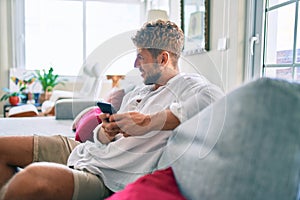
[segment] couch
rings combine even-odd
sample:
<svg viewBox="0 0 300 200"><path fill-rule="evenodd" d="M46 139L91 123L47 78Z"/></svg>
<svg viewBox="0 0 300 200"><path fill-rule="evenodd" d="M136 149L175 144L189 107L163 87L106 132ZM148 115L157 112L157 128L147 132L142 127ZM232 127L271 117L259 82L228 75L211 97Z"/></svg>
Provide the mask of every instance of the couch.
<svg viewBox="0 0 300 200"><path fill-rule="evenodd" d="M75 99L60 99L55 102L55 116L51 116L43 117L45 116L23 117L16 117L0 118L0 136L5 135L30 135L34 134L47 135L53 135L60 134L69 137L73 137L76 135L72 129L72 125L75 118L81 111L89 107L96 105L97 100Z"/></svg>
<svg viewBox="0 0 300 200"><path fill-rule="evenodd" d="M280 80L267 78L262 78L245 84L229 93L223 98L212 104L176 128L173 135L169 139L164 151L157 165L157 171L147 175L128 185L125 189L114 194L109 199L192 199L227 199L234 200L247 199L251 200L270 199L300 199L300 131L298 123L300 119L300 84ZM56 120L59 125L63 126L73 121L69 120ZM65 129L61 127L56 133L60 133ZM0 119L0 132L3 131L2 126ZM31 121L27 123L36 124Z"/></svg>
<svg viewBox="0 0 300 200"><path fill-rule="evenodd" d="M266 78L262 78L243 85L228 94L176 128L173 135L169 140L164 152L158 164L158 170L152 174L147 175L130 184L123 190L114 194L109 200L131 199L215 199L245 200L286 199L300 200L300 130L299 126L300 116L300 85L285 81Z"/></svg>
<svg viewBox="0 0 300 200"><path fill-rule="evenodd" d="M90 63L85 63L81 71L75 81L74 87L72 92L64 91L54 91L51 99L47 102L46 106L42 105L42 110L47 110L54 105L54 110L55 116L47 117L39 116L41 117L24 117L0 118L0 136L5 135L30 135L34 134L49 135L53 135L60 134L68 137L72 137L76 136L72 128L73 121L79 113L80 113L86 108L93 106L95 106L97 101L104 99L99 97L109 90L105 89L103 81L105 78L103 70L96 61L90 61ZM121 87L127 92L133 89L134 87L142 82L139 70L135 68L126 74L126 78L122 82Z"/></svg>

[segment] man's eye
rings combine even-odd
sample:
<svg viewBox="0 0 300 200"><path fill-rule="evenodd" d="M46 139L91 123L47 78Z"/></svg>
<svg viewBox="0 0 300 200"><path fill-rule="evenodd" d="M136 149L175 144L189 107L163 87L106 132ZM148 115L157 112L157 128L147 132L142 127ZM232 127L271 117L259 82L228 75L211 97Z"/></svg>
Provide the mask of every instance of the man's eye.
<svg viewBox="0 0 300 200"><path fill-rule="evenodd" d="M140 55L139 55L136 57L140 60L144 60L144 57Z"/></svg>

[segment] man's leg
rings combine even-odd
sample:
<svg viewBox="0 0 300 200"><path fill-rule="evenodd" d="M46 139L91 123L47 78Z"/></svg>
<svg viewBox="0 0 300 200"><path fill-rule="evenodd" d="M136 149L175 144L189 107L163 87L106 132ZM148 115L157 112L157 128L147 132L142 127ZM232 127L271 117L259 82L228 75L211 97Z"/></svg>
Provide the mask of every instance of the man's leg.
<svg viewBox="0 0 300 200"><path fill-rule="evenodd" d="M0 193L0 200L18 200L22 199L26 200L45 199L43 200L52 199L72 199L74 187L74 183L73 174L71 169L62 164L44 162L34 163L28 166L14 176L2 189Z"/></svg>
<svg viewBox="0 0 300 200"><path fill-rule="evenodd" d="M33 158L33 137L31 136L19 136L15 137L0 137L0 188L14 175L15 171L15 167L24 167L28 165L32 162Z"/></svg>
<svg viewBox="0 0 300 200"><path fill-rule="evenodd" d="M0 154L1 172L0 176L3 182L3 184L10 178L7 184L2 189L0 195L3 199L34 199L37 197L45 199L49 198L56 199L71 199L73 193L74 183L72 170L65 166L68 157L73 148L79 143L71 139L57 135L58 136L44 136L8 137L0 137ZM24 169L14 175L15 169L16 166L24 168ZM39 163L30 164L33 162L41 162Z"/></svg>

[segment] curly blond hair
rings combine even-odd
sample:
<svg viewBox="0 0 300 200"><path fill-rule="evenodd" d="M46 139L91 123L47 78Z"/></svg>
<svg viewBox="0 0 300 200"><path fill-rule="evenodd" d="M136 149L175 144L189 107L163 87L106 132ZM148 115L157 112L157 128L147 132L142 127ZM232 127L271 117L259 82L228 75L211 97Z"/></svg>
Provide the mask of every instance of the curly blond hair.
<svg viewBox="0 0 300 200"><path fill-rule="evenodd" d="M134 45L138 48L156 49L165 50L176 55L176 57L179 57L183 48L184 40L184 36L183 32L175 23L170 21L165 21L160 19L155 21L150 22L146 22L141 29L137 31L136 35L132 38Z"/></svg>

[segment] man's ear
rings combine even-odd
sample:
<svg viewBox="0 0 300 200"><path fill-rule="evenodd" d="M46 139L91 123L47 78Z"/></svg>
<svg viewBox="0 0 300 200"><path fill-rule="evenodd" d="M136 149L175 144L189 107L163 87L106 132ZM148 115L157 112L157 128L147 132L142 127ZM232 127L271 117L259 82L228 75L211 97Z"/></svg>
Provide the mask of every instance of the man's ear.
<svg viewBox="0 0 300 200"><path fill-rule="evenodd" d="M161 54L161 65L165 65L169 62L170 56L168 52L167 51L163 51Z"/></svg>

